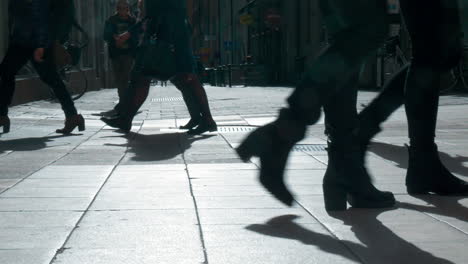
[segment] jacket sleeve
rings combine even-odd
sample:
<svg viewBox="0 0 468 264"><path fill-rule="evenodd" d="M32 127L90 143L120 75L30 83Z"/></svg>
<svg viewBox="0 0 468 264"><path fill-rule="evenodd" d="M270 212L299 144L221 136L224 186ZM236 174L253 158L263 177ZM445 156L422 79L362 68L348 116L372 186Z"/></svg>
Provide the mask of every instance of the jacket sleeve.
<svg viewBox="0 0 468 264"><path fill-rule="evenodd" d="M32 0L32 18L35 26L33 31L34 37L34 42L35 47L46 48L49 44L49 16L50 0Z"/></svg>

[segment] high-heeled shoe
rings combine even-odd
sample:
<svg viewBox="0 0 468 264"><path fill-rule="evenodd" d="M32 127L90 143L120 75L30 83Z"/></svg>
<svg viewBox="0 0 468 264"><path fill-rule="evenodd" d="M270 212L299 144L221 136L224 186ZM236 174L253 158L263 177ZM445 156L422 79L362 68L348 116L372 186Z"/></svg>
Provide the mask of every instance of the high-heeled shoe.
<svg viewBox="0 0 468 264"><path fill-rule="evenodd" d="M438 152L437 145L433 144L432 146L426 146L423 148L418 148L413 146L408 147L409 155L409 160L406 178L407 193L414 195L431 194L431 193L448 196L464 196L468 195L468 182L461 180L451 173L442 163L439 157Z"/></svg>
<svg viewBox="0 0 468 264"><path fill-rule="evenodd" d="M371 178L363 164L360 154L360 149L358 145L354 146L335 146L329 141L328 154L329 161L323 181L323 187L325 207L326 211L338 211L347 209L347 201L352 207L359 208L382 208L393 207L395 203L394 195L390 192L379 191L371 182Z"/></svg>
<svg viewBox="0 0 468 264"><path fill-rule="evenodd" d="M9 133L10 129L10 120L8 116L0 116L0 127L3 127L3 133Z"/></svg>
<svg viewBox="0 0 468 264"><path fill-rule="evenodd" d="M299 124L290 118L287 110L283 109L276 121L259 128L252 132L235 151L244 162L248 162L253 156L260 157L261 166L259 176L260 183L276 198L288 206L292 206L294 198L284 182L284 172L290 151L294 145L304 137L306 128L305 124Z"/></svg>
<svg viewBox="0 0 468 264"><path fill-rule="evenodd" d="M102 117L100 120L107 124L108 126L119 129L126 132L130 132L130 131L132 127L132 121L131 119L125 118L119 115L111 117Z"/></svg>
<svg viewBox="0 0 468 264"><path fill-rule="evenodd" d="M213 132L217 131L217 124L213 121L201 121L196 128L190 129L191 130L187 131L187 134L192 135L198 135L202 134L206 132Z"/></svg>
<svg viewBox="0 0 468 264"><path fill-rule="evenodd" d="M65 125L64 128L56 130L56 133L65 134L70 134L77 126L79 131L84 131L85 129L85 121L82 115L78 114L70 117L67 117L65 121Z"/></svg>
<svg viewBox="0 0 468 264"><path fill-rule="evenodd" d="M195 119L191 118L188 123L179 127L179 129L181 129L186 130L184 129L190 130L194 128L200 124L200 119Z"/></svg>

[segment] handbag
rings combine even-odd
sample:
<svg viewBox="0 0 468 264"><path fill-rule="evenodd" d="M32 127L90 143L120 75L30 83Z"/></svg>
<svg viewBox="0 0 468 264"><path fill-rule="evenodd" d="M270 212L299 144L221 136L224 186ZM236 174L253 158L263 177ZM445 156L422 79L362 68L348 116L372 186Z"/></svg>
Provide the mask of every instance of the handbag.
<svg viewBox="0 0 468 264"><path fill-rule="evenodd" d="M150 36L145 38L136 51L135 64L139 72L146 76L157 79L162 81L166 81L172 78L177 72L175 53L175 49L174 45L164 40L158 39L158 34L159 30L154 30L155 33ZM158 27L160 27L162 23L158 23Z"/></svg>

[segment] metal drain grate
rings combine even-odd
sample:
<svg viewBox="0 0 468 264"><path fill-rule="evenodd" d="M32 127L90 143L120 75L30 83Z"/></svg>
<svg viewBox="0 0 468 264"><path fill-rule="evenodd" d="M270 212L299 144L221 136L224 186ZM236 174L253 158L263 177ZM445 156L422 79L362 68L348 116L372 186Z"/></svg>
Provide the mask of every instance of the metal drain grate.
<svg viewBox="0 0 468 264"><path fill-rule="evenodd" d="M153 102L176 102L183 101L183 98L181 97L163 97L159 98L154 98L150 101Z"/></svg>
<svg viewBox="0 0 468 264"><path fill-rule="evenodd" d="M295 145L293 149L293 151L311 152L315 152L326 151L327 145L325 144L304 144L302 145Z"/></svg>
<svg viewBox="0 0 468 264"><path fill-rule="evenodd" d="M223 133L233 133L244 132L248 132L252 131L257 128L256 127L246 126L220 126L222 127L218 127L218 132Z"/></svg>

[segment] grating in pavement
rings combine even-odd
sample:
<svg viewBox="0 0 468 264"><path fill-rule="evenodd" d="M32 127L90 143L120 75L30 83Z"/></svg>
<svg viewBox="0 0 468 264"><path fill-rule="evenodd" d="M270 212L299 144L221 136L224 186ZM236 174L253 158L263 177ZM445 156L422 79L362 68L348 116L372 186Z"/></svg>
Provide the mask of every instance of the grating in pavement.
<svg viewBox="0 0 468 264"><path fill-rule="evenodd" d="M153 102L176 102L183 101L183 98L181 97L162 97L158 98L154 98L150 101Z"/></svg>
<svg viewBox="0 0 468 264"><path fill-rule="evenodd" d="M220 126L222 127L218 127L218 132L223 133L231 133L244 132L248 132L252 131L257 128L256 127L248 126Z"/></svg>
<svg viewBox="0 0 468 264"><path fill-rule="evenodd" d="M314 152L316 152L325 151L327 146L326 144L303 144L301 145L295 145L293 149L293 151Z"/></svg>

